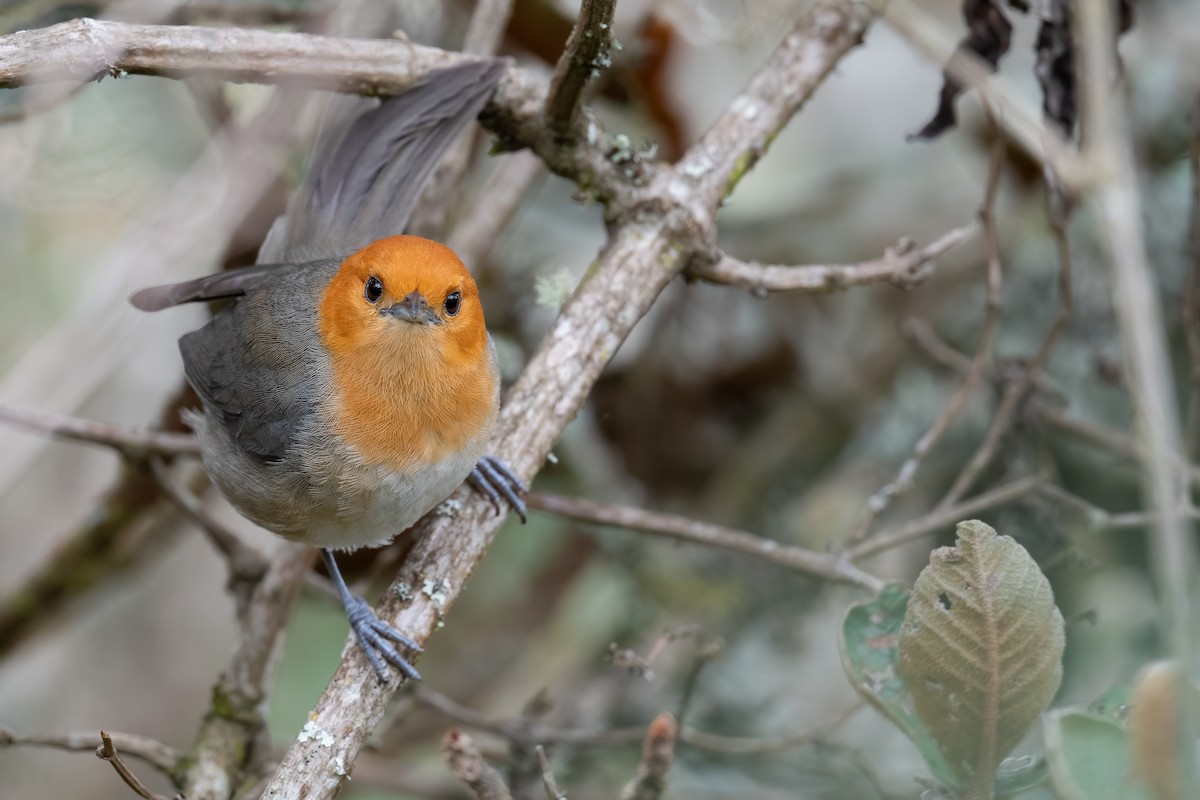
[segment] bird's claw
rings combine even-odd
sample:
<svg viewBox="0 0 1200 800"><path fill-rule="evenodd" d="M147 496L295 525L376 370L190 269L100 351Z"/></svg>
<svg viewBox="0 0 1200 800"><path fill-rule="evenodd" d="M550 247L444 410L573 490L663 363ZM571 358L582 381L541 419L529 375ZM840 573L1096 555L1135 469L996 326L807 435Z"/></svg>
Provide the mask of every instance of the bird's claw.
<svg viewBox="0 0 1200 800"><path fill-rule="evenodd" d="M528 491L528 486L500 460L492 456L484 456L468 476L468 480L474 488L490 500L498 514L503 511L501 500L506 501L522 522L526 522L527 506L520 495Z"/></svg>
<svg viewBox="0 0 1200 800"><path fill-rule="evenodd" d="M359 644L380 680L385 682L388 676L384 658L408 678L414 680L422 680L418 671L400 655L391 642L395 642L410 650L420 653L424 650L417 642L402 634L391 626L378 618L369 604L361 598L353 597L346 605L347 618Z"/></svg>

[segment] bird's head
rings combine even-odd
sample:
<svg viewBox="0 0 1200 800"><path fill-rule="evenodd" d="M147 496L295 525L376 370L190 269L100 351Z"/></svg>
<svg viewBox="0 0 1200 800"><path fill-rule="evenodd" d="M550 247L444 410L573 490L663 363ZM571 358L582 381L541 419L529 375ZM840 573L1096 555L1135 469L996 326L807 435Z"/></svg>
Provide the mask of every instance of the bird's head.
<svg viewBox="0 0 1200 800"><path fill-rule="evenodd" d="M346 258L326 288L319 307L320 337L334 360L381 358L401 368L406 360L436 361L447 367L471 363L485 356L487 333L476 283L456 255L445 245L416 236L395 236L378 240Z"/></svg>

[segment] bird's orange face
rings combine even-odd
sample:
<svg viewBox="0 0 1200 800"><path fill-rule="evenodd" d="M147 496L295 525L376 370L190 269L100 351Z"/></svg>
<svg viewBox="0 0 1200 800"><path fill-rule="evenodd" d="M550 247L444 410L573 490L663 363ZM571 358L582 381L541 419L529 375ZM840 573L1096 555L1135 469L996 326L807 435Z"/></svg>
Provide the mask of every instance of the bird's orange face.
<svg viewBox="0 0 1200 800"><path fill-rule="evenodd" d="M495 377L490 358L482 307L475 282L456 255L446 246L414 235L383 238L347 257L325 290L319 306L319 332L328 352L338 401L333 413L336 431L368 460L403 469L440 459L478 433L494 417Z"/></svg>
<svg viewBox="0 0 1200 800"><path fill-rule="evenodd" d="M452 250L434 241L414 236L393 236L375 242L347 258L326 289L320 307L321 338L335 359L357 353L360 358L362 349L387 350L395 346L416 347L450 361L473 358L486 346L486 331L476 283Z"/></svg>

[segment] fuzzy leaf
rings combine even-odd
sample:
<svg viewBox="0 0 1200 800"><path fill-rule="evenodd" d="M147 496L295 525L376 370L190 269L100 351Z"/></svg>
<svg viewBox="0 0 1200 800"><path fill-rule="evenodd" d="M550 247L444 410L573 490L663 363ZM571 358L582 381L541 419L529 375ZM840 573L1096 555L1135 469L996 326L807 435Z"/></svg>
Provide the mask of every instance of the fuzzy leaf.
<svg viewBox="0 0 1200 800"><path fill-rule="evenodd" d="M1046 750L1052 785L1062 800L1147 800L1147 795L1132 783L1128 734L1120 725L1104 717L1072 711L1056 711L1046 715L1043 721Z"/></svg>
<svg viewBox="0 0 1200 800"><path fill-rule="evenodd" d="M919 749L934 777L943 784L956 787L956 776L946 763L929 731L917 716L907 687L898 673L898 637L909 598L908 590L899 583L888 583L876 598L852 605L845 615L839 641L844 670L851 683L859 694L900 728Z"/></svg>
<svg viewBox="0 0 1200 800"><path fill-rule="evenodd" d="M1056 693L1062 676L1061 659L1065 643L1064 624L1048 581L1023 547L979 521L965 521L958 525L956 546L936 549L915 584L900 632L898 672L909 688L917 715L932 734L958 785L969 789L972 796L989 796L997 767L1028 730Z"/></svg>

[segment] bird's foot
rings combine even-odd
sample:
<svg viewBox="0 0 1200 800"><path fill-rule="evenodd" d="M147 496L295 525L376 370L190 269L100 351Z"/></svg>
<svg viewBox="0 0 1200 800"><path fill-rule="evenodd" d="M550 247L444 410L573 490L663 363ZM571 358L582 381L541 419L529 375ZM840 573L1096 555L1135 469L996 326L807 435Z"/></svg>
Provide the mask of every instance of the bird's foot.
<svg viewBox="0 0 1200 800"><path fill-rule="evenodd" d="M520 495L528 491L528 486L500 460L492 456L483 456L467 478L472 486L491 501L498 513L502 512L502 500L506 501L524 524L526 520L527 506Z"/></svg>
<svg viewBox="0 0 1200 800"><path fill-rule="evenodd" d="M414 667L402 657L391 642L395 642L410 650L420 653L424 650L417 642L404 635L385 622L379 619L370 605L360 597L350 597L345 604L346 616L361 648L367 657L380 680L385 682L388 677L384 659L396 667L404 675L413 680L421 680L421 676Z"/></svg>

